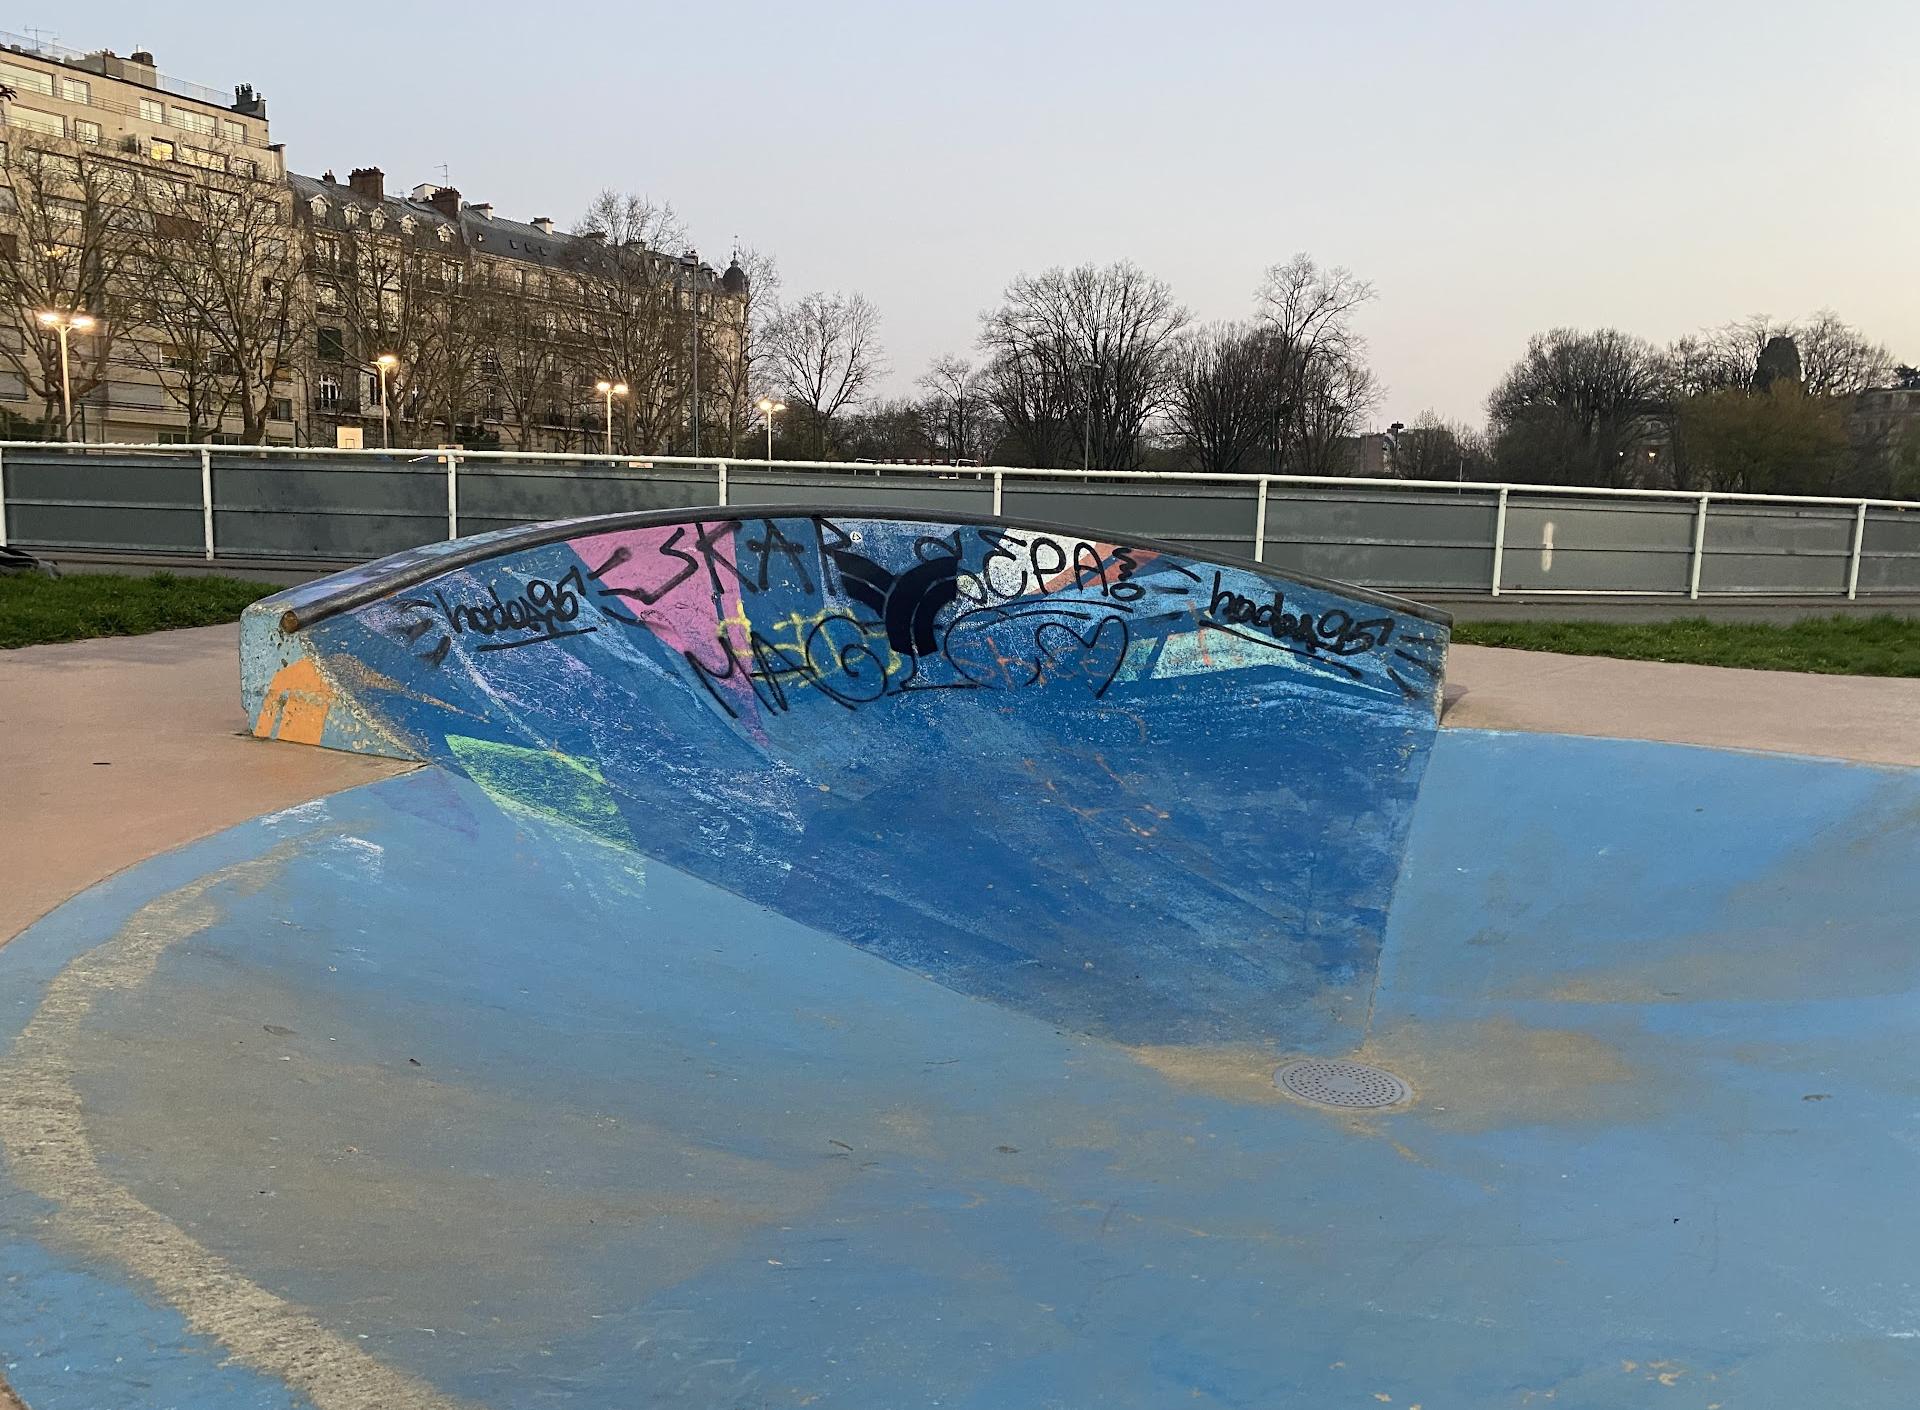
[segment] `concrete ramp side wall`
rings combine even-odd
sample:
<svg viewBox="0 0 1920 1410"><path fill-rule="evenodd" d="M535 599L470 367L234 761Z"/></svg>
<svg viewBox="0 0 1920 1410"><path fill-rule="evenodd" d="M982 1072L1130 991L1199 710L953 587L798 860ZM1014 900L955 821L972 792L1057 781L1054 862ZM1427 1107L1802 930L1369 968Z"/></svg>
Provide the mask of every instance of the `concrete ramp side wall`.
<svg viewBox="0 0 1920 1410"><path fill-rule="evenodd" d="M702 877L952 987L1129 1042L1333 1041L1363 1019L1412 806L1434 734L1448 635L1445 615L1398 599L1145 541L1119 542L1052 526L853 510L751 516L712 511L575 522L412 555L267 599L246 620L248 710L259 734L430 760L471 779L505 807L544 815Z"/></svg>

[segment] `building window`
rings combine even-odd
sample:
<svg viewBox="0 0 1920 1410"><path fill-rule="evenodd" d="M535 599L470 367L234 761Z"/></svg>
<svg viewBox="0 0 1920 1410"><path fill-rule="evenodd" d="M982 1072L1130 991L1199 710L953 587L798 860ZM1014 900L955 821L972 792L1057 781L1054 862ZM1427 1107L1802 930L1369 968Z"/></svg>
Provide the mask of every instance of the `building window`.
<svg viewBox="0 0 1920 1410"><path fill-rule="evenodd" d="M157 161L171 161L174 157L174 144L170 141L158 138L150 138L148 154L151 159Z"/></svg>
<svg viewBox="0 0 1920 1410"><path fill-rule="evenodd" d="M175 106L171 111L171 121L175 127L201 135L211 137L217 134L218 128L216 120L208 115Z"/></svg>
<svg viewBox="0 0 1920 1410"><path fill-rule="evenodd" d="M86 81L63 77L60 80L61 96L64 100L84 105L91 103L90 86Z"/></svg>
<svg viewBox="0 0 1920 1410"><path fill-rule="evenodd" d="M258 178L258 166L256 161L251 158L236 157L230 161L230 170L234 174L249 178Z"/></svg>
<svg viewBox="0 0 1920 1410"><path fill-rule="evenodd" d="M247 135L243 124L229 120L221 120L221 134L224 140L239 144L245 143Z"/></svg>
<svg viewBox="0 0 1920 1410"><path fill-rule="evenodd" d="M315 382L315 394L316 404L322 408L329 409L337 407L340 402L341 385L338 379L331 375L323 375Z"/></svg>
<svg viewBox="0 0 1920 1410"><path fill-rule="evenodd" d="M101 142L102 130L100 124L94 121L75 119L72 124L74 140L91 145L97 145Z"/></svg>
<svg viewBox="0 0 1920 1410"><path fill-rule="evenodd" d="M317 330L317 354L320 359L337 361L344 359L344 341L341 329L333 327L322 327Z"/></svg>
<svg viewBox="0 0 1920 1410"><path fill-rule="evenodd" d="M180 158L184 161L207 170L226 171L226 159L222 154L197 147L183 145L178 149Z"/></svg>
<svg viewBox="0 0 1920 1410"><path fill-rule="evenodd" d="M355 226L359 222L360 212L357 207L345 206L342 211L342 218L348 226Z"/></svg>
<svg viewBox="0 0 1920 1410"><path fill-rule="evenodd" d="M7 110L7 122L11 125L58 137L64 135L64 125L60 116L13 104Z"/></svg>
<svg viewBox="0 0 1920 1410"><path fill-rule="evenodd" d="M317 306L323 310L337 310L340 306L340 295L336 286L326 282L316 282L315 287L315 298Z"/></svg>
<svg viewBox="0 0 1920 1410"><path fill-rule="evenodd" d="M53 77L44 71L19 67L15 65L0 63L0 82L23 92L34 92L50 96L54 93Z"/></svg>
<svg viewBox="0 0 1920 1410"><path fill-rule="evenodd" d="M317 235L314 239L314 262L317 267L324 270L335 270L340 268L342 264L340 243L336 237L329 235Z"/></svg>
<svg viewBox="0 0 1920 1410"><path fill-rule="evenodd" d="M290 398L280 397L271 399L269 409L269 419L275 421L290 421L292 417L292 404Z"/></svg>
<svg viewBox="0 0 1920 1410"><path fill-rule="evenodd" d="M158 101L144 98L139 100L138 107L140 118L144 121L156 123L161 123L165 121L165 113L163 104Z"/></svg>

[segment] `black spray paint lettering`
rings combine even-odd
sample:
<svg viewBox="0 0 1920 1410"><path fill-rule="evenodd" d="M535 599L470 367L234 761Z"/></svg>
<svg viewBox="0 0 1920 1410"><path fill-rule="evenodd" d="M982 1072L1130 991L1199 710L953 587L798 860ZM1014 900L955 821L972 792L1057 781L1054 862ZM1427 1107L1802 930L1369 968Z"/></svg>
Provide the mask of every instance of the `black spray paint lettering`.
<svg viewBox="0 0 1920 1410"><path fill-rule="evenodd" d="M1309 612L1293 613L1286 610L1282 591L1275 589L1271 603L1262 604L1224 588L1222 574L1216 570L1209 615L1218 622L1262 628L1279 642L1291 643L1308 652L1326 651L1338 657L1352 656L1375 650L1390 639L1394 624L1391 617L1357 620L1342 608L1332 608L1315 617Z"/></svg>
<svg viewBox="0 0 1920 1410"><path fill-rule="evenodd" d="M451 603L443 593L436 593L447 622L456 635L470 632L489 636L504 632L531 632L548 638L563 634L563 629L579 617L585 585L581 569L576 566L559 580L529 579L518 597L503 600L496 585L489 585L489 600L478 603Z"/></svg>
<svg viewBox="0 0 1920 1410"><path fill-rule="evenodd" d="M486 643L474 648L480 651L505 650L595 632L599 625L575 626L584 605L585 579L577 566L558 580L529 579L517 596L503 599L497 586L489 584L487 601L457 604L436 588L433 598L406 598L395 604L403 616L399 632L411 647L431 632L440 631L434 646L420 657L435 668L444 663L455 637L470 634L486 637L509 634L513 639Z"/></svg>

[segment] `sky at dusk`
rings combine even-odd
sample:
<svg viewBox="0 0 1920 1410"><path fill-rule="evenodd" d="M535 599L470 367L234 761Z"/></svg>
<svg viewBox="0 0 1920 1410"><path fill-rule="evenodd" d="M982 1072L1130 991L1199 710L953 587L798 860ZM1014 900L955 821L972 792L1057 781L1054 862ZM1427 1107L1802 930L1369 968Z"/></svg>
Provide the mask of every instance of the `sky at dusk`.
<svg viewBox="0 0 1920 1410"><path fill-rule="evenodd" d="M441 178L505 216L573 221L602 186L672 202L704 257L720 265L735 239L776 256L786 292L859 289L879 305L896 394L938 354L970 351L980 314L1018 272L1126 257L1168 281L1200 320L1247 316L1262 269L1302 250L1374 282L1379 296L1361 320L1387 394L1378 421L1411 420L1424 409L1479 424L1486 392L1536 329L1612 324L1660 341L1753 312L1793 318L1829 306L1906 359L1920 359L1920 282L1911 273L1920 202L1908 127L1920 8L1878 0L1826 4L1374 4L904 3L562 6L480 0L335 9L210 2L175 8L70 0L17 12L6 24L76 48L151 49L166 73L216 87L255 84L298 172L380 165L397 189Z"/></svg>

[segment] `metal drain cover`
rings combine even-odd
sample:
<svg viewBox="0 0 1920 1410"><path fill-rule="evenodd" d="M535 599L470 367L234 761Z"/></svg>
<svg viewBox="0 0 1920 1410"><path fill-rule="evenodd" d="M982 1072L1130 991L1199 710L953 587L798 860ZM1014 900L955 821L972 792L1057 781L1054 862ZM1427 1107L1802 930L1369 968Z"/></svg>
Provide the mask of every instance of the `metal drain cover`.
<svg viewBox="0 0 1920 1410"><path fill-rule="evenodd" d="M1387 1108L1401 1105L1411 1100L1412 1092L1407 1083L1393 1073L1362 1063L1329 1059L1304 1059L1284 1065L1275 1075L1275 1083L1285 1094L1316 1105L1346 1110Z"/></svg>

